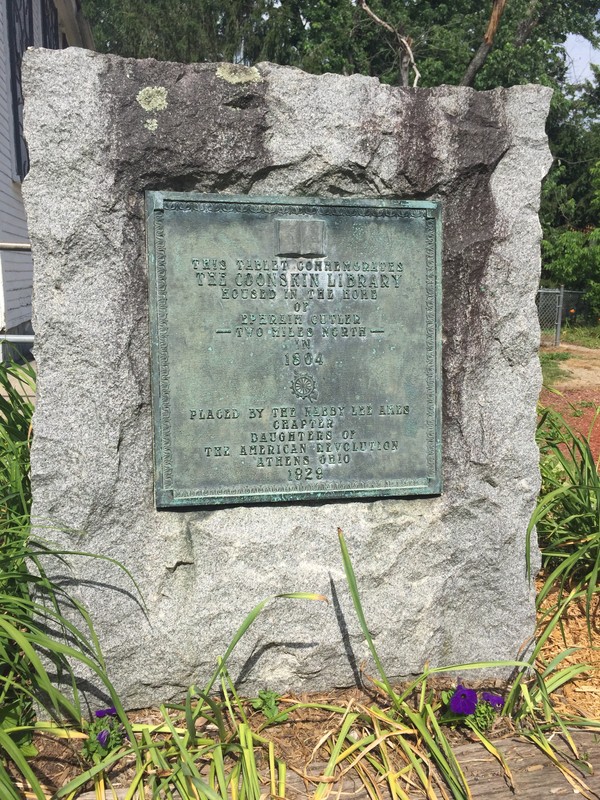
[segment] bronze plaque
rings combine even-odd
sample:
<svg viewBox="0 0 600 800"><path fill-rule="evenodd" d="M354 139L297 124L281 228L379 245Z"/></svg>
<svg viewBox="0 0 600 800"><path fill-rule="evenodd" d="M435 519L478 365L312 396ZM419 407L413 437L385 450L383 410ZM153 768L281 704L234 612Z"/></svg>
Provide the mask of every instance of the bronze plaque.
<svg viewBox="0 0 600 800"><path fill-rule="evenodd" d="M440 206L435 202L265 197L148 192L147 203L156 501L158 507L435 494L441 492L440 289Z"/></svg>

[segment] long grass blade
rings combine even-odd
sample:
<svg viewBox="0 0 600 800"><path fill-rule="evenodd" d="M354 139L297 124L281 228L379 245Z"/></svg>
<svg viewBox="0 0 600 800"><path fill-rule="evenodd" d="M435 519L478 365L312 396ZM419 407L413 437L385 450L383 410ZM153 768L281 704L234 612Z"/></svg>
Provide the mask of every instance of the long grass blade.
<svg viewBox="0 0 600 800"><path fill-rule="evenodd" d="M392 688L371 636L363 610L355 574L345 539L342 530L338 528L338 535L344 569L348 583L349 589L360 626L376 666L382 682L389 696L393 701L397 701L396 695Z"/></svg>
<svg viewBox="0 0 600 800"><path fill-rule="evenodd" d="M331 749L330 756L322 774L324 778L330 778L334 775L336 766L345 741L351 728L358 716L357 712L350 712L348 709L341 721L340 729L334 744ZM328 782L321 781L317 787L314 796L314 800L321 800L329 790L330 786Z"/></svg>
<svg viewBox="0 0 600 800"><path fill-rule="evenodd" d="M10 736L6 734L4 730L0 727L0 750L4 751L18 768L21 774L30 786L35 796L39 800L46 800L45 795L33 771L19 748L14 742Z"/></svg>

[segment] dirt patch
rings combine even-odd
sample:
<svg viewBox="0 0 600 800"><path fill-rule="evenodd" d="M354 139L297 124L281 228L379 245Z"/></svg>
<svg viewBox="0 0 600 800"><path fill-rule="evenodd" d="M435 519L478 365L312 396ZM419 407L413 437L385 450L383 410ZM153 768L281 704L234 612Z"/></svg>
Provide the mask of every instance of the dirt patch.
<svg viewBox="0 0 600 800"><path fill-rule="evenodd" d="M545 387L540 394L540 403L561 413L571 429L589 439L592 450L596 459L600 459L600 350L567 344L549 352L569 353L570 359L561 362L561 368L567 375L556 380L551 389Z"/></svg>
<svg viewBox="0 0 600 800"><path fill-rule="evenodd" d="M554 384L554 388L561 390L570 390L587 389L593 387L600 389L600 350L569 344L554 348L544 348L544 352L553 353L569 354L569 358L561 363L561 368L569 377L559 378ZM600 402L600 396L597 401Z"/></svg>

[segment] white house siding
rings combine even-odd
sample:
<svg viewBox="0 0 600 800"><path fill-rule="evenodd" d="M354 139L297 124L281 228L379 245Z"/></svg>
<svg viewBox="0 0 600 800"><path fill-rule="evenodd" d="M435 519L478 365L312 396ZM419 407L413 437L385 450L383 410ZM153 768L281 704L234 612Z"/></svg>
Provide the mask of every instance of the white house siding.
<svg viewBox="0 0 600 800"><path fill-rule="evenodd" d="M42 13L40 0L33 2L33 26L34 42L36 46L42 46L43 41L42 22Z"/></svg>
<svg viewBox="0 0 600 800"><path fill-rule="evenodd" d="M14 180L15 176L13 164L13 135L12 102L10 87L8 44L7 9L6 0L0 0L0 242L28 242L28 237L25 214L22 201L20 182ZM0 250L0 330L24 330L31 319L31 292L33 268L29 253L8 252ZM41 14L37 12L37 18L39 27Z"/></svg>

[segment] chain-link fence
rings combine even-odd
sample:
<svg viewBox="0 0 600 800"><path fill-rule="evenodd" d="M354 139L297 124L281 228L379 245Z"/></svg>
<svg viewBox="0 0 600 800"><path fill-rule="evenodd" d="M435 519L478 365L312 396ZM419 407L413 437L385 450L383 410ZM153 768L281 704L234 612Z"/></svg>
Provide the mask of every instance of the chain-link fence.
<svg viewBox="0 0 600 800"><path fill-rule="evenodd" d="M578 291L565 290L563 286L555 289L539 288L536 298L536 302L541 332L541 346L556 346L560 345L561 329L565 322L576 322L578 315L582 312L581 301L584 292Z"/></svg>

